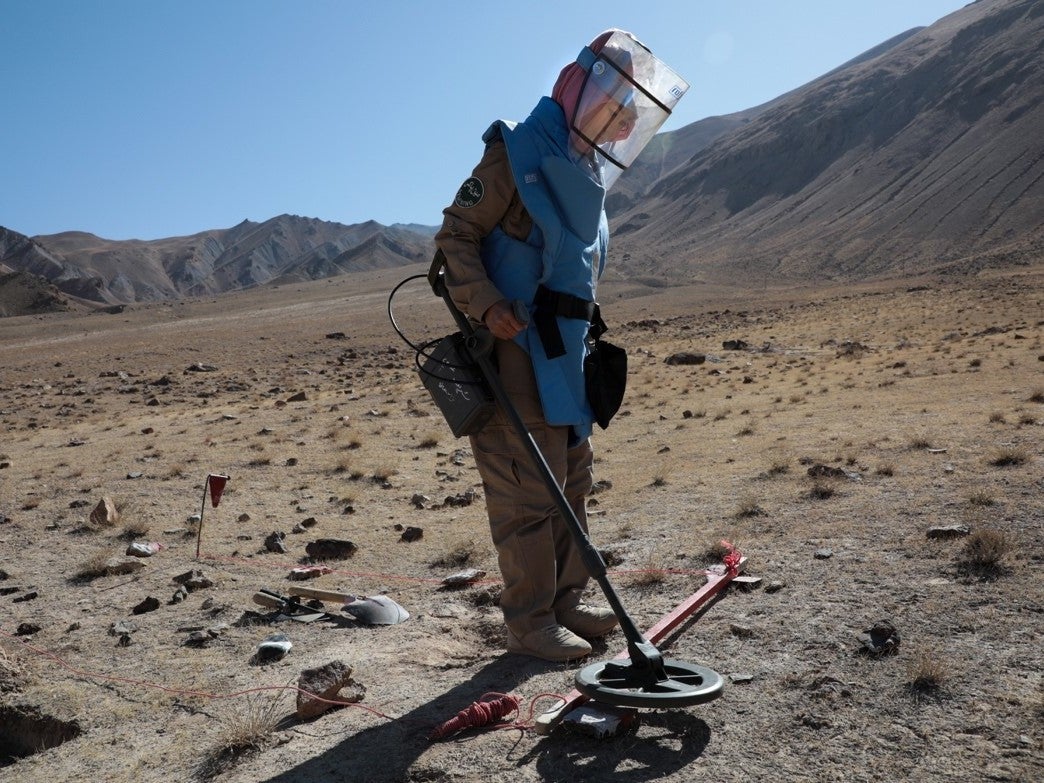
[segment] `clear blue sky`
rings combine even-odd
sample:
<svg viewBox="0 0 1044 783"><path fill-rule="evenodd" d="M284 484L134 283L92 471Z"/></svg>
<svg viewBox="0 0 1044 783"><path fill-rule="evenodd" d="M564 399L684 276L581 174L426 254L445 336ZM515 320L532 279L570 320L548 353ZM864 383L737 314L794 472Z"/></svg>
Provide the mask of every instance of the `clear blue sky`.
<svg viewBox="0 0 1044 783"><path fill-rule="evenodd" d="M630 30L693 85L664 129L755 106L805 83L902 31L931 23L965 5L961 0L718 0L498 1L440 0L0 0L0 149L3 153L0 225L30 236L78 229L111 239L150 239L191 234L288 213L351 224L366 221L439 224L443 209L481 154L481 134L494 118L523 120L541 95L548 94L558 72L594 35L611 26Z"/></svg>

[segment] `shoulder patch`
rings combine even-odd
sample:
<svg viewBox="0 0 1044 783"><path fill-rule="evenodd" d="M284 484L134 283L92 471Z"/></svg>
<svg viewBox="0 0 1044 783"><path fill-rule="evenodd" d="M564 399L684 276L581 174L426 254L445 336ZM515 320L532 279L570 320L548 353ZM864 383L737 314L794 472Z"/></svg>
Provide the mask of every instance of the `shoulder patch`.
<svg viewBox="0 0 1044 783"><path fill-rule="evenodd" d="M461 208L471 208L479 204L483 197L484 193L484 186L481 180L477 177L472 176L463 183L455 196L454 203Z"/></svg>

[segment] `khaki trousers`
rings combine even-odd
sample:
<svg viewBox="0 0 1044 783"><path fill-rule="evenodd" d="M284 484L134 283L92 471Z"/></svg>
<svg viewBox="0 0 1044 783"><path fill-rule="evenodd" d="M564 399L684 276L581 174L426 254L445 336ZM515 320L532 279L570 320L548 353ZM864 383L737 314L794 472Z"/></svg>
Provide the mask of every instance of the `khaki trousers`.
<svg viewBox="0 0 1044 783"><path fill-rule="evenodd" d="M590 578L574 538L557 509L549 491L517 432L499 408L489 423L470 440L484 488L492 540L496 548L504 585L500 601L506 625L518 636L556 622L554 610L575 607ZM570 426L551 426L545 422L528 353L510 341L496 340L496 355L501 381L583 528L587 531L586 500L593 483L593 454L589 439L569 448Z"/></svg>

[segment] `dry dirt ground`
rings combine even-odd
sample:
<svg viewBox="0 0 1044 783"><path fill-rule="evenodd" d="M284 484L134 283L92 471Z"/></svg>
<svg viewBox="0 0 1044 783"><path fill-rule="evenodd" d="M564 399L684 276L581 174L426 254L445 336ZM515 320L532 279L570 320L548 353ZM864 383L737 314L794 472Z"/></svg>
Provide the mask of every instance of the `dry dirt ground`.
<svg viewBox="0 0 1044 783"><path fill-rule="evenodd" d="M524 726L569 688L576 668L506 654L496 599L498 570L485 528L481 487L465 440L453 439L413 372L413 355L388 326L384 300L403 273L383 273L205 301L130 307L123 312L0 319L0 780L9 781L467 781L1027 781L1043 779L1044 448L1044 266L1007 272L840 289L739 292L697 286L649 291L616 283L604 291L611 338L630 349L630 386L622 414L596 439L598 494L591 497L591 536L611 564L610 577L639 628L648 628L701 586L724 538L741 548L760 586L727 594L659 645L670 657L709 665L727 678L722 699L685 710L643 711L635 729L603 740L560 728L546 737ZM412 615L399 626L372 627L350 622L248 622L259 587L284 592L310 541L347 538L358 550L309 585L364 595L388 593ZM363 700L308 721L293 719L299 673L332 661L351 664ZM429 731L489 691L519 696L523 728L474 731L432 744ZM417 341L451 331L448 313L418 282L396 300L399 325ZM895 625L900 646L881 658L865 654L859 635L882 619ZM133 574L106 571L134 541L164 545ZM275 631L289 635L294 647L278 663L256 663L256 645ZM232 476L219 506L206 504L201 532L196 521L209 473ZM175 577L195 569L213 583L174 603ZM465 566L488 572L478 584L448 591L441 579ZM107 496L121 513L114 524L90 521L90 511ZM706 354L703 365L676 365L664 361L681 350ZM593 658L611 658L625 645L616 631ZM266 550L265 538L283 532L286 554ZM932 528L956 526L968 533L935 539ZM402 541L406 526L422 528L420 540ZM159 603L152 612L132 613L149 596ZM725 351L722 341L739 339L750 347Z"/></svg>

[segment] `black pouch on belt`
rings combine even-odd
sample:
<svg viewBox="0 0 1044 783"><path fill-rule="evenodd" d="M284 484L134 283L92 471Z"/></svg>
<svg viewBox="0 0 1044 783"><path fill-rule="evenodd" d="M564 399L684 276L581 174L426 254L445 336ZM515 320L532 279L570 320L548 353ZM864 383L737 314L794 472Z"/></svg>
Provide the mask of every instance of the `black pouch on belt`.
<svg viewBox="0 0 1044 783"><path fill-rule="evenodd" d="M625 350L600 338L607 328L596 310L588 340L589 352L584 361L584 374L586 393L597 423L603 429L607 428L612 418L620 408L625 393L627 373L627 358Z"/></svg>

